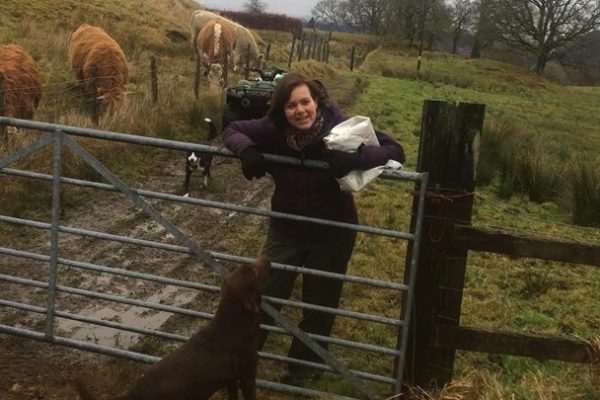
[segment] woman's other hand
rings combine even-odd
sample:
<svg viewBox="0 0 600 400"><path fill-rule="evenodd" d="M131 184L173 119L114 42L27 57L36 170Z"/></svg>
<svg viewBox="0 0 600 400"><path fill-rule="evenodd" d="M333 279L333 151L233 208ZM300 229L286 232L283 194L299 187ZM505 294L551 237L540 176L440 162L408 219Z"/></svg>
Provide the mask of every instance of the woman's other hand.
<svg viewBox="0 0 600 400"><path fill-rule="evenodd" d="M266 172L266 162L262 154L253 145L243 150L239 156L241 161L242 171L244 176L247 180L251 180L254 178L260 178L264 176Z"/></svg>

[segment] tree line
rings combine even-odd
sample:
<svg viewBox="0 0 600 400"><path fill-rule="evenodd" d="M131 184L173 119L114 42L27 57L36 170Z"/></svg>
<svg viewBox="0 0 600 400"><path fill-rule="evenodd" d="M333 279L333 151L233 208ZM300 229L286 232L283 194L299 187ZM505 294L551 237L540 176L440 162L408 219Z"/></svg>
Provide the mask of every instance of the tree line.
<svg viewBox="0 0 600 400"><path fill-rule="evenodd" d="M499 43L529 53L535 60L534 71L542 75L547 62L567 54L583 42L588 35L600 31L600 0L320 0L310 12L317 22L338 30L347 30L378 35L394 35L407 40L410 46L420 42L431 49L435 40L450 39L452 52L457 53L460 39L468 34L472 40L470 54L471 58L479 58L483 50Z"/></svg>

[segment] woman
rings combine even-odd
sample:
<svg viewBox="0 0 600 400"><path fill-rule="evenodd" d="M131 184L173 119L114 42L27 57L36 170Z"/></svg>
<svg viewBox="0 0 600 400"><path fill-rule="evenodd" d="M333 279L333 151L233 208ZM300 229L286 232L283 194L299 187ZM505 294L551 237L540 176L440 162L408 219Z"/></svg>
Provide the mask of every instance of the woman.
<svg viewBox="0 0 600 400"><path fill-rule="evenodd" d="M348 118L319 82L297 73L288 73L282 79L273 94L271 106L265 117L258 119L232 122L224 130L223 139L226 146L241 159L243 175L249 180L262 177L268 171L272 176L276 187L271 200L271 211L282 212L355 224L359 222L352 193L341 191L336 179L353 170L364 170L383 165L391 159L404 163L403 148L386 134L376 131L380 146L362 146L357 152L351 153L326 149L323 139L334 126ZM344 274L355 243L356 234L353 230L279 218L271 218L267 237L261 253L280 263ZM334 308L338 307L342 286L342 281L303 274L302 298L304 302ZM329 336L334 322L334 315L304 309L299 328L306 332ZM272 269L264 295L288 299L297 273ZM269 163L264 160L262 152L305 159L327 160L331 168L327 170ZM322 360L299 340L294 339L289 352L289 357L318 362ZM314 370L289 363L289 375L285 381L298 383L315 376ZM262 323L272 323L272 319L263 312ZM268 332L261 331L261 349Z"/></svg>

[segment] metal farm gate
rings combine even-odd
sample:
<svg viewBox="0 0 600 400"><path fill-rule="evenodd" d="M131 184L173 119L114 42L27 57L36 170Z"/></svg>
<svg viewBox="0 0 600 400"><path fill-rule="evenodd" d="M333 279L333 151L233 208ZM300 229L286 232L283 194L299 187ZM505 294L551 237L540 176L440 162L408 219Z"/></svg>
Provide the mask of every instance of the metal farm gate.
<svg viewBox="0 0 600 400"><path fill-rule="evenodd" d="M52 182L51 222L45 222L0 215L0 222L50 231L49 254L39 254L0 246L0 254L37 261L49 266L47 282L4 273L0 261L0 280L6 285L21 287L25 290L43 290L46 307L0 297L0 333L23 337L148 363L156 362L159 358L140 351L102 345L57 334L57 320L69 320L136 334L178 341L187 340L186 336L124 323L111 319L104 319L62 311L56 307L57 296L75 295L121 303L168 313L209 319L213 314L165 304L160 301L147 301L90 290L60 284L62 267L67 266L82 271L103 272L111 276L161 283L199 291L218 293L217 286L91 263L60 258L59 235L73 235L93 240L112 241L165 251L193 255L221 276L228 272L222 262L251 263L254 259L204 250L144 199L157 199L175 203L182 203L266 217L272 216L348 228L371 235L379 235L408 242L408 250L403 283L357 276L329 273L274 263L272 267L343 280L354 284L367 286L365 293L378 288L392 291L401 308L394 312L399 318L391 318L363 312L322 307L291 300L264 298L260 307L274 318L278 327L261 325L262 329L295 336L314 350L325 362L314 363L265 352L259 352L260 360L294 363L338 374L346 380L348 389L345 395L287 385L268 380L257 379L257 387L294 394L341 399L365 398L380 399L387 393L399 393L401 389L412 303L428 173L396 171L385 172L380 176L385 179L410 182L416 186L417 214L412 216L410 233L368 226L342 223L275 212L232 204L132 188L112 173L70 136L76 136L185 151L202 151L225 157L235 157L228 150L216 147L89 129L0 117L0 124L40 131L41 139L0 160L0 172L13 176ZM182 246L60 225L61 186L65 184L107 191L120 191L178 240ZM289 319L275 310L271 303L326 312L354 320L391 326L397 334L395 346L381 346L333 337L324 337L303 332ZM351 349L356 357L389 358L393 373L386 375L348 368L346 364L321 347L319 341ZM65 146L81 158L109 183L62 177L63 150ZM53 146L53 175L8 168L10 164L48 145ZM43 315L44 322L35 329L6 325L5 317L10 310ZM268 154L264 156L269 161L299 165L300 160ZM315 168L328 168L325 162L309 160L303 164Z"/></svg>

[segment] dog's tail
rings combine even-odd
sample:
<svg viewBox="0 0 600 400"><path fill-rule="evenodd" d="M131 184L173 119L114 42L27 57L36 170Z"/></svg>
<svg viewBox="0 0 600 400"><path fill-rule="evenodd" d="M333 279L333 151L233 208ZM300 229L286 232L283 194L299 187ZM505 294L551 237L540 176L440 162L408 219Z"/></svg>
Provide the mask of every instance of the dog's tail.
<svg viewBox="0 0 600 400"><path fill-rule="evenodd" d="M78 392L81 399L82 400L96 400L96 399L89 391L83 382L82 382L80 378L77 378L72 381L73 386L75 387Z"/></svg>
<svg viewBox="0 0 600 400"><path fill-rule="evenodd" d="M212 141L217 135L217 129L215 123L209 118L205 118L205 123L206 121L209 127L209 131L207 136L207 140Z"/></svg>

